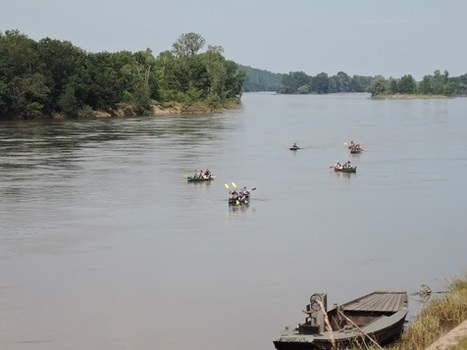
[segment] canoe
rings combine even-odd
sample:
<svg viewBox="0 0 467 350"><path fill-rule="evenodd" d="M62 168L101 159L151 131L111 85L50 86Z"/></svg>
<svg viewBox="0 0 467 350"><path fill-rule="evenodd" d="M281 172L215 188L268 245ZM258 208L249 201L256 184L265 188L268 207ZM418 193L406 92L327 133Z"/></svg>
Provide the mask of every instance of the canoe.
<svg viewBox="0 0 467 350"><path fill-rule="evenodd" d="M284 331L273 340L276 350L317 350L340 349L351 347L363 343L370 344L374 342L381 346L391 343L401 335L408 311L408 296L406 292L390 291L376 291L339 306L335 304L331 310L327 310L327 295L323 293L313 294L310 298L310 302L303 311L307 316L304 323L300 323L295 327L290 328L286 327Z"/></svg>
<svg viewBox="0 0 467 350"><path fill-rule="evenodd" d="M300 148L301 147L295 146L296 147L293 146L288 149L293 150L299 150Z"/></svg>
<svg viewBox="0 0 467 350"><path fill-rule="evenodd" d="M248 196L247 198L241 199L230 198L228 199L229 205L242 205L249 204L250 200L250 199Z"/></svg>
<svg viewBox="0 0 467 350"><path fill-rule="evenodd" d="M193 178L195 177L187 177L187 182L202 182L214 180L215 176L211 176L209 177L204 177L198 178L200 177Z"/></svg>
<svg viewBox="0 0 467 350"><path fill-rule="evenodd" d="M338 168L334 167L334 170L337 172L352 173L356 173L356 171L357 167L345 168Z"/></svg>

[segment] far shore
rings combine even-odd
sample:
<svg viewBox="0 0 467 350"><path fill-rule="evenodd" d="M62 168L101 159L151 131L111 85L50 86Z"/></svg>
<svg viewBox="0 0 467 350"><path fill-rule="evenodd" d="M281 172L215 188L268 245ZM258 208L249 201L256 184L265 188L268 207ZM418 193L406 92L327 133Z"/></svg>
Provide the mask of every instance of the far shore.
<svg viewBox="0 0 467 350"><path fill-rule="evenodd" d="M372 96L373 99L445 99L450 98L449 96L441 95L435 95L415 94L379 94L381 95Z"/></svg>

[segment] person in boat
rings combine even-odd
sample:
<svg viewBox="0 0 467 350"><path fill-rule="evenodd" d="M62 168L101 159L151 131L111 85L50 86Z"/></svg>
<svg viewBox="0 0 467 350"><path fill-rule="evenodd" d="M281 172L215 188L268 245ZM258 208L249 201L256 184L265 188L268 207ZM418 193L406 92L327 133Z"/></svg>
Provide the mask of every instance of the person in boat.
<svg viewBox="0 0 467 350"><path fill-rule="evenodd" d="M246 187L244 187L240 190L239 194L239 198L244 200L249 198L249 196L250 192L248 191Z"/></svg>
<svg viewBox="0 0 467 350"><path fill-rule="evenodd" d="M196 168L192 175L193 180L194 179L198 177L198 172Z"/></svg>
<svg viewBox="0 0 467 350"><path fill-rule="evenodd" d="M354 141L352 140L348 146L349 149L352 149L355 145Z"/></svg>
<svg viewBox="0 0 467 350"><path fill-rule="evenodd" d="M209 169L206 169L205 173L204 171L204 176L207 178L211 178L211 173Z"/></svg>
<svg viewBox="0 0 467 350"><path fill-rule="evenodd" d="M235 190L231 190L233 191L229 191L230 198L234 199L238 199L239 197L239 193Z"/></svg>
<svg viewBox="0 0 467 350"><path fill-rule="evenodd" d="M298 146L296 142L294 142L292 146L292 148L298 148Z"/></svg>
<svg viewBox="0 0 467 350"><path fill-rule="evenodd" d="M344 169L348 169L352 168L350 161L347 161L343 166Z"/></svg>
<svg viewBox="0 0 467 350"><path fill-rule="evenodd" d="M336 169L341 169L342 167L342 166L338 160L334 166Z"/></svg>

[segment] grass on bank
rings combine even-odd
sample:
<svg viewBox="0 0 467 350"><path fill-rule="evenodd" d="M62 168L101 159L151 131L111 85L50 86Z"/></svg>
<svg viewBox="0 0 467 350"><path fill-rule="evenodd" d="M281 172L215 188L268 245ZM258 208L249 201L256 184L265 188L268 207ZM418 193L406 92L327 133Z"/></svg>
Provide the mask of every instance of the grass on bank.
<svg viewBox="0 0 467 350"><path fill-rule="evenodd" d="M391 350L423 350L449 331L454 328L467 319L467 275L462 279L458 279L448 284L447 293L439 294L432 294L429 301L426 303L420 312L402 335L401 339L395 344L384 349ZM467 336L460 340L458 344L450 350L463 350L467 349ZM359 350L372 350L381 349L381 347L373 346L368 347L360 347Z"/></svg>
<svg viewBox="0 0 467 350"><path fill-rule="evenodd" d="M467 277L455 280L448 285L448 292L439 296L433 296L431 300L425 305L407 330L403 334L400 343L391 348L393 350L400 350L407 349L420 350L424 349L450 330L464 321L467 317Z"/></svg>
<svg viewBox="0 0 467 350"><path fill-rule="evenodd" d="M463 338L462 338L456 346L449 350L463 350L467 349L467 337Z"/></svg>

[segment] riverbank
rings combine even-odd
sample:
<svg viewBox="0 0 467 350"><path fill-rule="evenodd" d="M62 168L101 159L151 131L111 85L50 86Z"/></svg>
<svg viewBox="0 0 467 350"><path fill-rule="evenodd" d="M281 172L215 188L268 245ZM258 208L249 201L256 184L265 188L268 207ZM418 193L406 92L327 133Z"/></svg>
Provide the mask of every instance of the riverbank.
<svg viewBox="0 0 467 350"><path fill-rule="evenodd" d="M390 349L395 350L404 350L408 349L419 350L439 350L450 349L460 341L467 337L467 277L450 282L446 292L438 293L433 292L425 285L418 294L425 302L424 306L413 322L409 326L402 336L400 342Z"/></svg>
<svg viewBox="0 0 467 350"><path fill-rule="evenodd" d="M446 99L450 97L443 95L435 95L415 94L379 94L381 95L372 96L373 99Z"/></svg>
<svg viewBox="0 0 467 350"><path fill-rule="evenodd" d="M229 100L221 107L215 107L201 103L185 104L174 102L162 104L153 104L149 110L144 110L135 105L128 105L130 104L121 105L115 110L110 112L108 111L94 111L94 117L99 118L126 117L134 117L143 115L154 116L163 116L176 115L221 113L230 110L239 108L242 106L240 98L239 100Z"/></svg>
<svg viewBox="0 0 467 350"><path fill-rule="evenodd" d="M424 350L458 350L467 349L467 320L463 322L445 335L440 338Z"/></svg>

